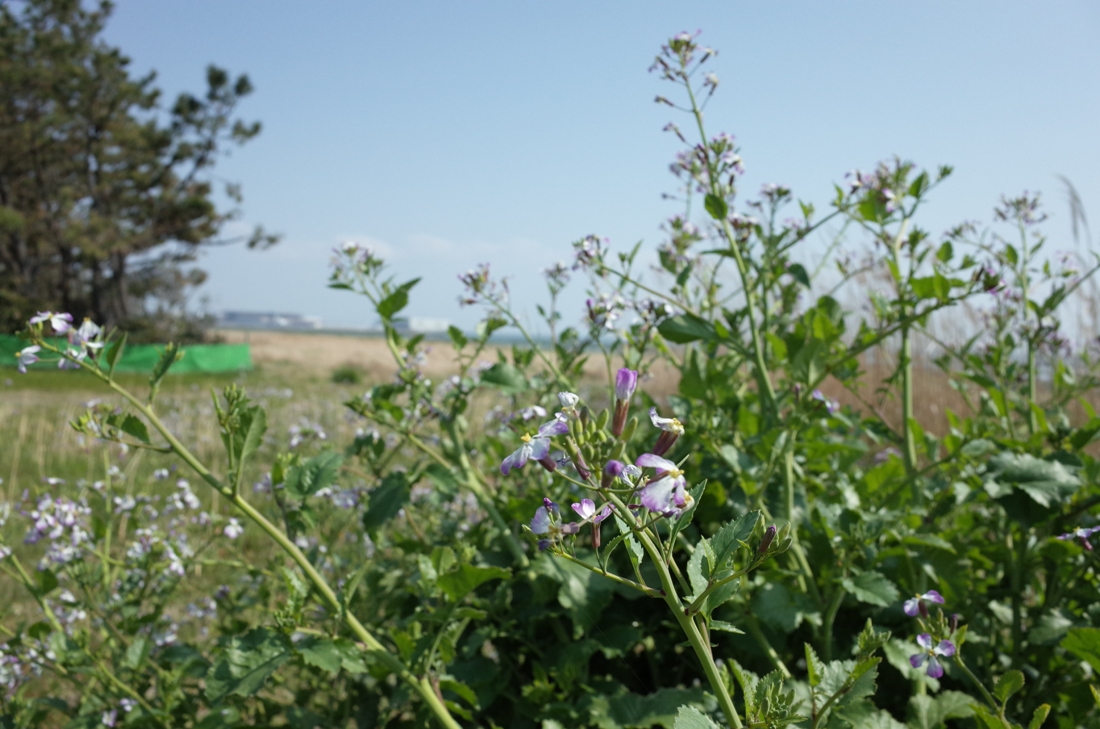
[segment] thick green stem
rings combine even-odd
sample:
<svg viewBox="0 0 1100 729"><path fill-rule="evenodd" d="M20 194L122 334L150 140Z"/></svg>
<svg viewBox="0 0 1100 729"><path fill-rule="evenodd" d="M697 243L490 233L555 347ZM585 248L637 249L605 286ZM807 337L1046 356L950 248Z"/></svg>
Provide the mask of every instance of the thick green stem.
<svg viewBox="0 0 1100 729"><path fill-rule="evenodd" d="M693 648L729 725L735 729L740 729L743 725L727 686L715 661L708 642L704 639L697 626L678 596L673 577L664 561L660 548L653 542L645 531L635 532L647 554L653 562L659 576L664 593L664 599L677 620ZM609 495L621 515L629 515L630 511L618 496Z"/></svg>

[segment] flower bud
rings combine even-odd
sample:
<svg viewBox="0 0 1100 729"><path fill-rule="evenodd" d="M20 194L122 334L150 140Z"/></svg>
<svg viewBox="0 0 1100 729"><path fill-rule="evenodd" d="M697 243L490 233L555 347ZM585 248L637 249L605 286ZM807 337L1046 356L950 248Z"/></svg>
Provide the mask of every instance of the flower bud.
<svg viewBox="0 0 1100 729"><path fill-rule="evenodd" d="M613 418L611 431L614 436L618 437L622 434L629 413L630 401L635 391L637 383L637 371L621 368L617 374L615 386L615 394L616 398L614 420Z"/></svg>
<svg viewBox="0 0 1100 729"><path fill-rule="evenodd" d="M639 424L639 418L635 417L628 420L622 432L620 437L623 442L626 442L630 440L636 431Z"/></svg>
<svg viewBox="0 0 1100 729"><path fill-rule="evenodd" d="M625 466L621 461L615 460L609 460L603 469L603 473L601 479L601 488L609 488L615 480L621 476L624 470Z"/></svg>
<svg viewBox="0 0 1100 729"><path fill-rule="evenodd" d="M762 556L766 554L774 539L777 533L777 528L774 524L769 526L768 526L760 543L757 552L758 556Z"/></svg>

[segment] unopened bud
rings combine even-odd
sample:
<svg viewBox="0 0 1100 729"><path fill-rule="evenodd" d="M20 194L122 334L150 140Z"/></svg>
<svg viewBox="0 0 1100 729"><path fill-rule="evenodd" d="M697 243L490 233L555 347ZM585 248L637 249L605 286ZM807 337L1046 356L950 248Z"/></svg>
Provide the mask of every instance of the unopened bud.
<svg viewBox="0 0 1100 729"><path fill-rule="evenodd" d="M769 526L768 526L758 548L758 555L765 555L772 544L777 532L777 528L774 524Z"/></svg>
<svg viewBox="0 0 1100 729"><path fill-rule="evenodd" d="M635 417L628 420L621 434L621 440L625 442L630 440L638 428L639 420Z"/></svg>
<svg viewBox="0 0 1100 729"><path fill-rule="evenodd" d="M538 461L547 471L551 473L555 472L556 468L556 464L553 458L548 455Z"/></svg>
<svg viewBox="0 0 1100 729"><path fill-rule="evenodd" d="M606 408L601 410L599 414L596 419L596 427L598 430L602 430L606 427L609 420L610 414Z"/></svg>

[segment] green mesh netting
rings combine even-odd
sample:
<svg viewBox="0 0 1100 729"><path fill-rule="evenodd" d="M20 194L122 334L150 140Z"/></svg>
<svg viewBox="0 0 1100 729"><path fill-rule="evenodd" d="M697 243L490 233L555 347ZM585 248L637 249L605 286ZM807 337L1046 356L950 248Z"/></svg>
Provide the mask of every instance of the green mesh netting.
<svg viewBox="0 0 1100 729"><path fill-rule="evenodd" d="M170 370L170 374L235 372L253 369L249 344L209 344L189 345L183 346L184 356ZM115 372L136 373L146 373L151 371L160 357L164 345L128 344L115 368ZM0 335L0 367L16 368L15 354L28 344L24 341L12 335ZM41 362L31 365L30 369L57 368L56 362ZM57 345L65 340L49 340Z"/></svg>

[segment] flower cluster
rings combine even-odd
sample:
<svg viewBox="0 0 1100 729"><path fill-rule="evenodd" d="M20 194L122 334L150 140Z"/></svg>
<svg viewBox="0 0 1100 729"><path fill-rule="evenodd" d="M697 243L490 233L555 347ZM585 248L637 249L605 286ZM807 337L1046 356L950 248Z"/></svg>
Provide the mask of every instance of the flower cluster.
<svg viewBox="0 0 1100 729"><path fill-rule="evenodd" d="M93 540L89 524L91 510L86 504L74 502L66 497L54 497L42 495L32 511L23 513L32 521L24 539L24 544L36 544L44 540L48 542L47 551L39 565L39 569L46 569L49 564L64 565L81 558Z"/></svg>
<svg viewBox="0 0 1100 729"><path fill-rule="evenodd" d="M937 590L930 590L922 594L917 595L905 601L903 608L906 615L917 618L919 623L924 630L916 637L916 642L920 650L910 656L909 661L912 668L920 668L927 663L926 673L929 677L938 679L943 675L944 669L940 659L954 656L958 648L951 639L955 635L958 625L958 615L953 615L949 621L944 619L943 612L939 611L937 620L930 622L928 604L944 605L945 600Z"/></svg>
<svg viewBox="0 0 1100 729"><path fill-rule="evenodd" d="M676 463L664 457L684 432L684 425L675 417L662 417L654 406L649 412L650 422L660 432L649 452L639 455L631 465L619 460L637 425L637 420L628 422L630 406L638 383L638 371L622 367L614 377L614 412L605 411L594 421L576 393L564 392L557 394L563 408L552 420L542 425L535 434L523 434L519 448L504 459L499 468L504 475L523 466L529 460L536 460L550 473L557 471L560 465L572 464L580 481L568 479L607 497L607 489L629 493L630 509L643 508L660 517L676 518L692 505L692 501L683 472ZM592 499L582 499L573 506L582 521L578 524L564 524L555 504L547 498L531 523L531 530L545 547L566 535L576 534L582 524L591 523L597 527L611 512L610 502L598 509ZM562 447L566 455L556 461L550 455L555 437L563 437ZM602 468L590 469L585 458L599 458ZM592 443L617 443L610 451L597 449ZM593 543L599 545L598 529L594 529ZM648 478L643 477L647 469L652 473Z"/></svg>
<svg viewBox="0 0 1100 729"><path fill-rule="evenodd" d="M58 360L58 368L63 369L79 369L80 364L91 352L102 348L104 344L101 338L102 328L86 317L79 327L73 327L73 318L70 314L46 311L38 313L28 320L29 327L36 336L41 336L45 325L49 325L55 335L67 337L68 343L64 356ZM25 374L27 366L40 361L38 355L42 348L38 345L31 345L15 353L19 372Z"/></svg>

